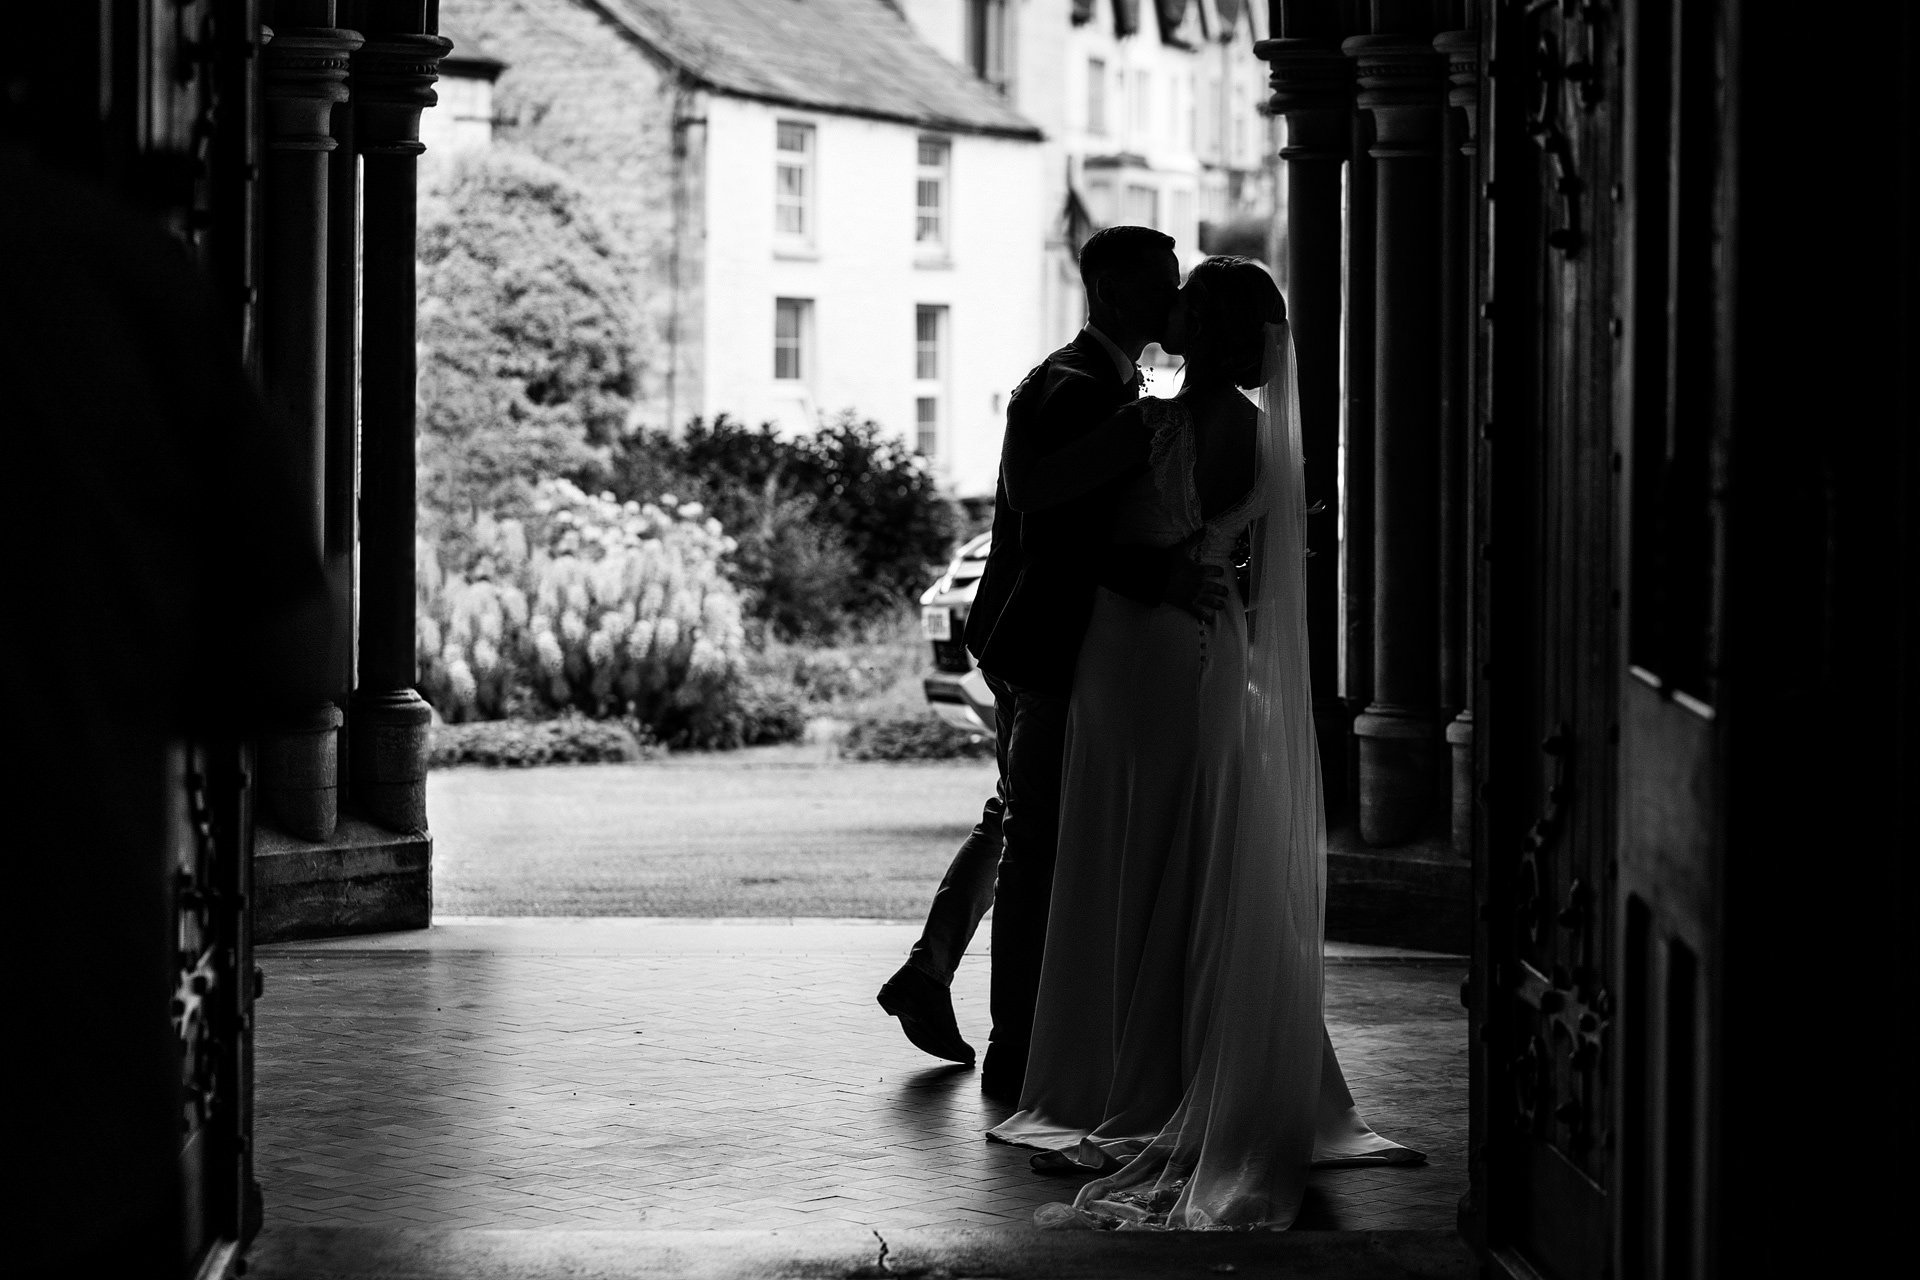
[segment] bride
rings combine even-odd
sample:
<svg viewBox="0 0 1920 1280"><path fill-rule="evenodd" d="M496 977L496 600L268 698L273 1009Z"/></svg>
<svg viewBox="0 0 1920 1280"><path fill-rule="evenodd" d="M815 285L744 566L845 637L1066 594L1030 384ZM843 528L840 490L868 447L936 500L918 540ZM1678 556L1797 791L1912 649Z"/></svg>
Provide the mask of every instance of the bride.
<svg viewBox="0 0 1920 1280"><path fill-rule="evenodd" d="M1182 610L1099 591L1076 671L1068 721L1056 872L1031 1046L1018 1112L987 1136L1043 1150L1035 1168L1100 1173L1072 1203L1040 1210L1042 1224L1177 1228L1288 1227L1295 1219L1312 1165L1419 1162L1422 1155L1376 1134L1358 1117L1325 1029L1321 1002L1326 851L1321 782L1310 713L1304 593L1305 517L1298 411L1284 303L1266 269L1247 258L1212 258L1193 269L1162 345L1188 357L1180 395L1127 406L1150 434L1150 466L1118 500L1114 540L1163 547L1189 542L1196 557L1231 573L1242 538L1250 549L1250 590L1207 624Z"/></svg>

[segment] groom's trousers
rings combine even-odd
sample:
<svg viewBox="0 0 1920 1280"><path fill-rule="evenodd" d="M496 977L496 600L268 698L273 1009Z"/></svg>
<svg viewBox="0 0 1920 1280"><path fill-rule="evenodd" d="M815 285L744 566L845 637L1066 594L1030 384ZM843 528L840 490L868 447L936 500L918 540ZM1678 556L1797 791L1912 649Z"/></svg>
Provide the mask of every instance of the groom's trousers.
<svg viewBox="0 0 1920 1280"><path fill-rule="evenodd" d="M1021 1073L1030 1036L1046 932L1056 848L1067 698L1017 688L987 675L996 700L998 785L978 824L956 854L937 892L923 932L908 962L947 985L980 920L990 905L994 910L990 1004L993 1027L989 1059L999 1072Z"/></svg>

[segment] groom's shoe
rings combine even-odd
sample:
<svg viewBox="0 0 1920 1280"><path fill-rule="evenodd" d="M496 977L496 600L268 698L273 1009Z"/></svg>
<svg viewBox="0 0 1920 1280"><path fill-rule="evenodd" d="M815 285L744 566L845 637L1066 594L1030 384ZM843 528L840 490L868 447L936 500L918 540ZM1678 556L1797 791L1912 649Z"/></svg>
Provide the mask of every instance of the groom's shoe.
<svg viewBox="0 0 1920 1280"><path fill-rule="evenodd" d="M877 999L884 1011L899 1019L902 1030L912 1044L933 1056L962 1064L972 1064L976 1057L974 1049L959 1034L949 991L937 980L909 964L901 967L880 989Z"/></svg>
<svg viewBox="0 0 1920 1280"><path fill-rule="evenodd" d="M983 1094L992 1100L1017 1106L1023 1087L1027 1053L1026 1046L1014 1046L1002 1040L990 1044L981 1070L981 1086Z"/></svg>

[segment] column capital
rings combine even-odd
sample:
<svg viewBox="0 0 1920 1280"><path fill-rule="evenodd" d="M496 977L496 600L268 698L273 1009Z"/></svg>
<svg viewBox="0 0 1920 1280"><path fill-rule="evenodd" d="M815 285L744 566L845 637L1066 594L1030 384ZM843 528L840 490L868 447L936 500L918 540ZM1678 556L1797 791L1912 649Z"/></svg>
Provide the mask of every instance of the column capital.
<svg viewBox="0 0 1920 1280"><path fill-rule="evenodd" d="M419 139L420 112L437 104L436 82L438 64L452 48L452 41L440 35L396 33L371 36L353 60L353 79L359 116L358 147L364 154L418 156L426 149Z"/></svg>
<svg viewBox="0 0 1920 1280"><path fill-rule="evenodd" d="M1270 64L1271 108L1287 120L1287 144L1280 153L1285 160L1344 160L1350 145L1348 122L1353 102L1353 68L1335 40L1279 38L1256 42L1255 55Z"/></svg>
<svg viewBox="0 0 1920 1280"><path fill-rule="evenodd" d="M1430 37L1407 35L1354 36L1342 42L1342 51L1355 62L1358 106L1374 114L1377 140L1369 153L1377 159L1431 158L1437 155L1446 60L1435 48Z"/></svg>
<svg viewBox="0 0 1920 1280"><path fill-rule="evenodd" d="M1480 71L1480 48L1478 32L1468 30L1441 32L1433 38L1434 49L1447 60L1448 105L1464 112L1468 139L1462 147L1463 154L1474 154L1476 149Z"/></svg>
<svg viewBox="0 0 1920 1280"><path fill-rule="evenodd" d="M358 32L335 28L303 28L275 31L262 28L262 93L266 107L268 148L273 151L326 152L336 147L330 131L332 107L347 100L350 56L363 42Z"/></svg>

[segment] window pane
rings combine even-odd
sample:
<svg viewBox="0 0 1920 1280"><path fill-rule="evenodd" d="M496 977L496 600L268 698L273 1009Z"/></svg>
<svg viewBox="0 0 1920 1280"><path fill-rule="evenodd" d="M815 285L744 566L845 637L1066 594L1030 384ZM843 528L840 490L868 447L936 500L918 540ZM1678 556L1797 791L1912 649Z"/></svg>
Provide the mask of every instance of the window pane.
<svg viewBox="0 0 1920 1280"><path fill-rule="evenodd" d="M808 151L812 126L802 124L781 122L777 127L777 148L782 151L803 153Z"/></svg>
<svg viewBox="0 0 1920 1280"><path fill-rule="evenodd" d="M949 146L944 139L922 137L918 143L918 162L922 167L945 167Z"/></svg>
<svg viewBox="0 0 1920 1280"><path fill-rule="evenodd" d="M1158 190L1154 188L1140 185L1129 185L1125 191L1125 206L1124 213L1127 223L1158 228L1159 222Z"/></svg>
<svg viewBox="0 0 1920 1280"><path fill-rule="evenodd" d="M1096 223L1103 227L1114 224L1113 193L1111 184L1106 182L1092 182L1087 187L1087 201L1088 209Z"/></svg>
<svg viewBox="0 0 1920 1280"><path fill-rule="evenodd" d="M810 303L803 299L776 299L774 347L774 377L783 380L798 380L804 376L803 357L806 338L806 321Z"/></svg>
<svg viewBox="0 0 1920 1280"><path fill-rule="evenodd" d="M945 308L937 306L921 306L916 308L916 340L915 377L922 380L934 380L940 376L940 350Z"/></svg>
<svg viewBox="0 0 1920 1280"><path fill-rule="evenodd" d="M921 178L916 183L917 220L916 225L916 243L938 243L943 236L942 219L943 185L939 179Z"/></svg>
<svg viewBox="0 0 1920 1280"><path fill-rule="evenodd" d="M1093 133L1104 133L1106 125L1106 66L1103 60L1094 57L1088 61L1088 110L1087 129Z"/></svg>
<svg viewBox="0 0 1920 1280"><path fill-rule="evenodd" d="M931 457L937 455L939 442L938 401L937 397L918 397L916 403L916 448L921 455Z"/></svg>

